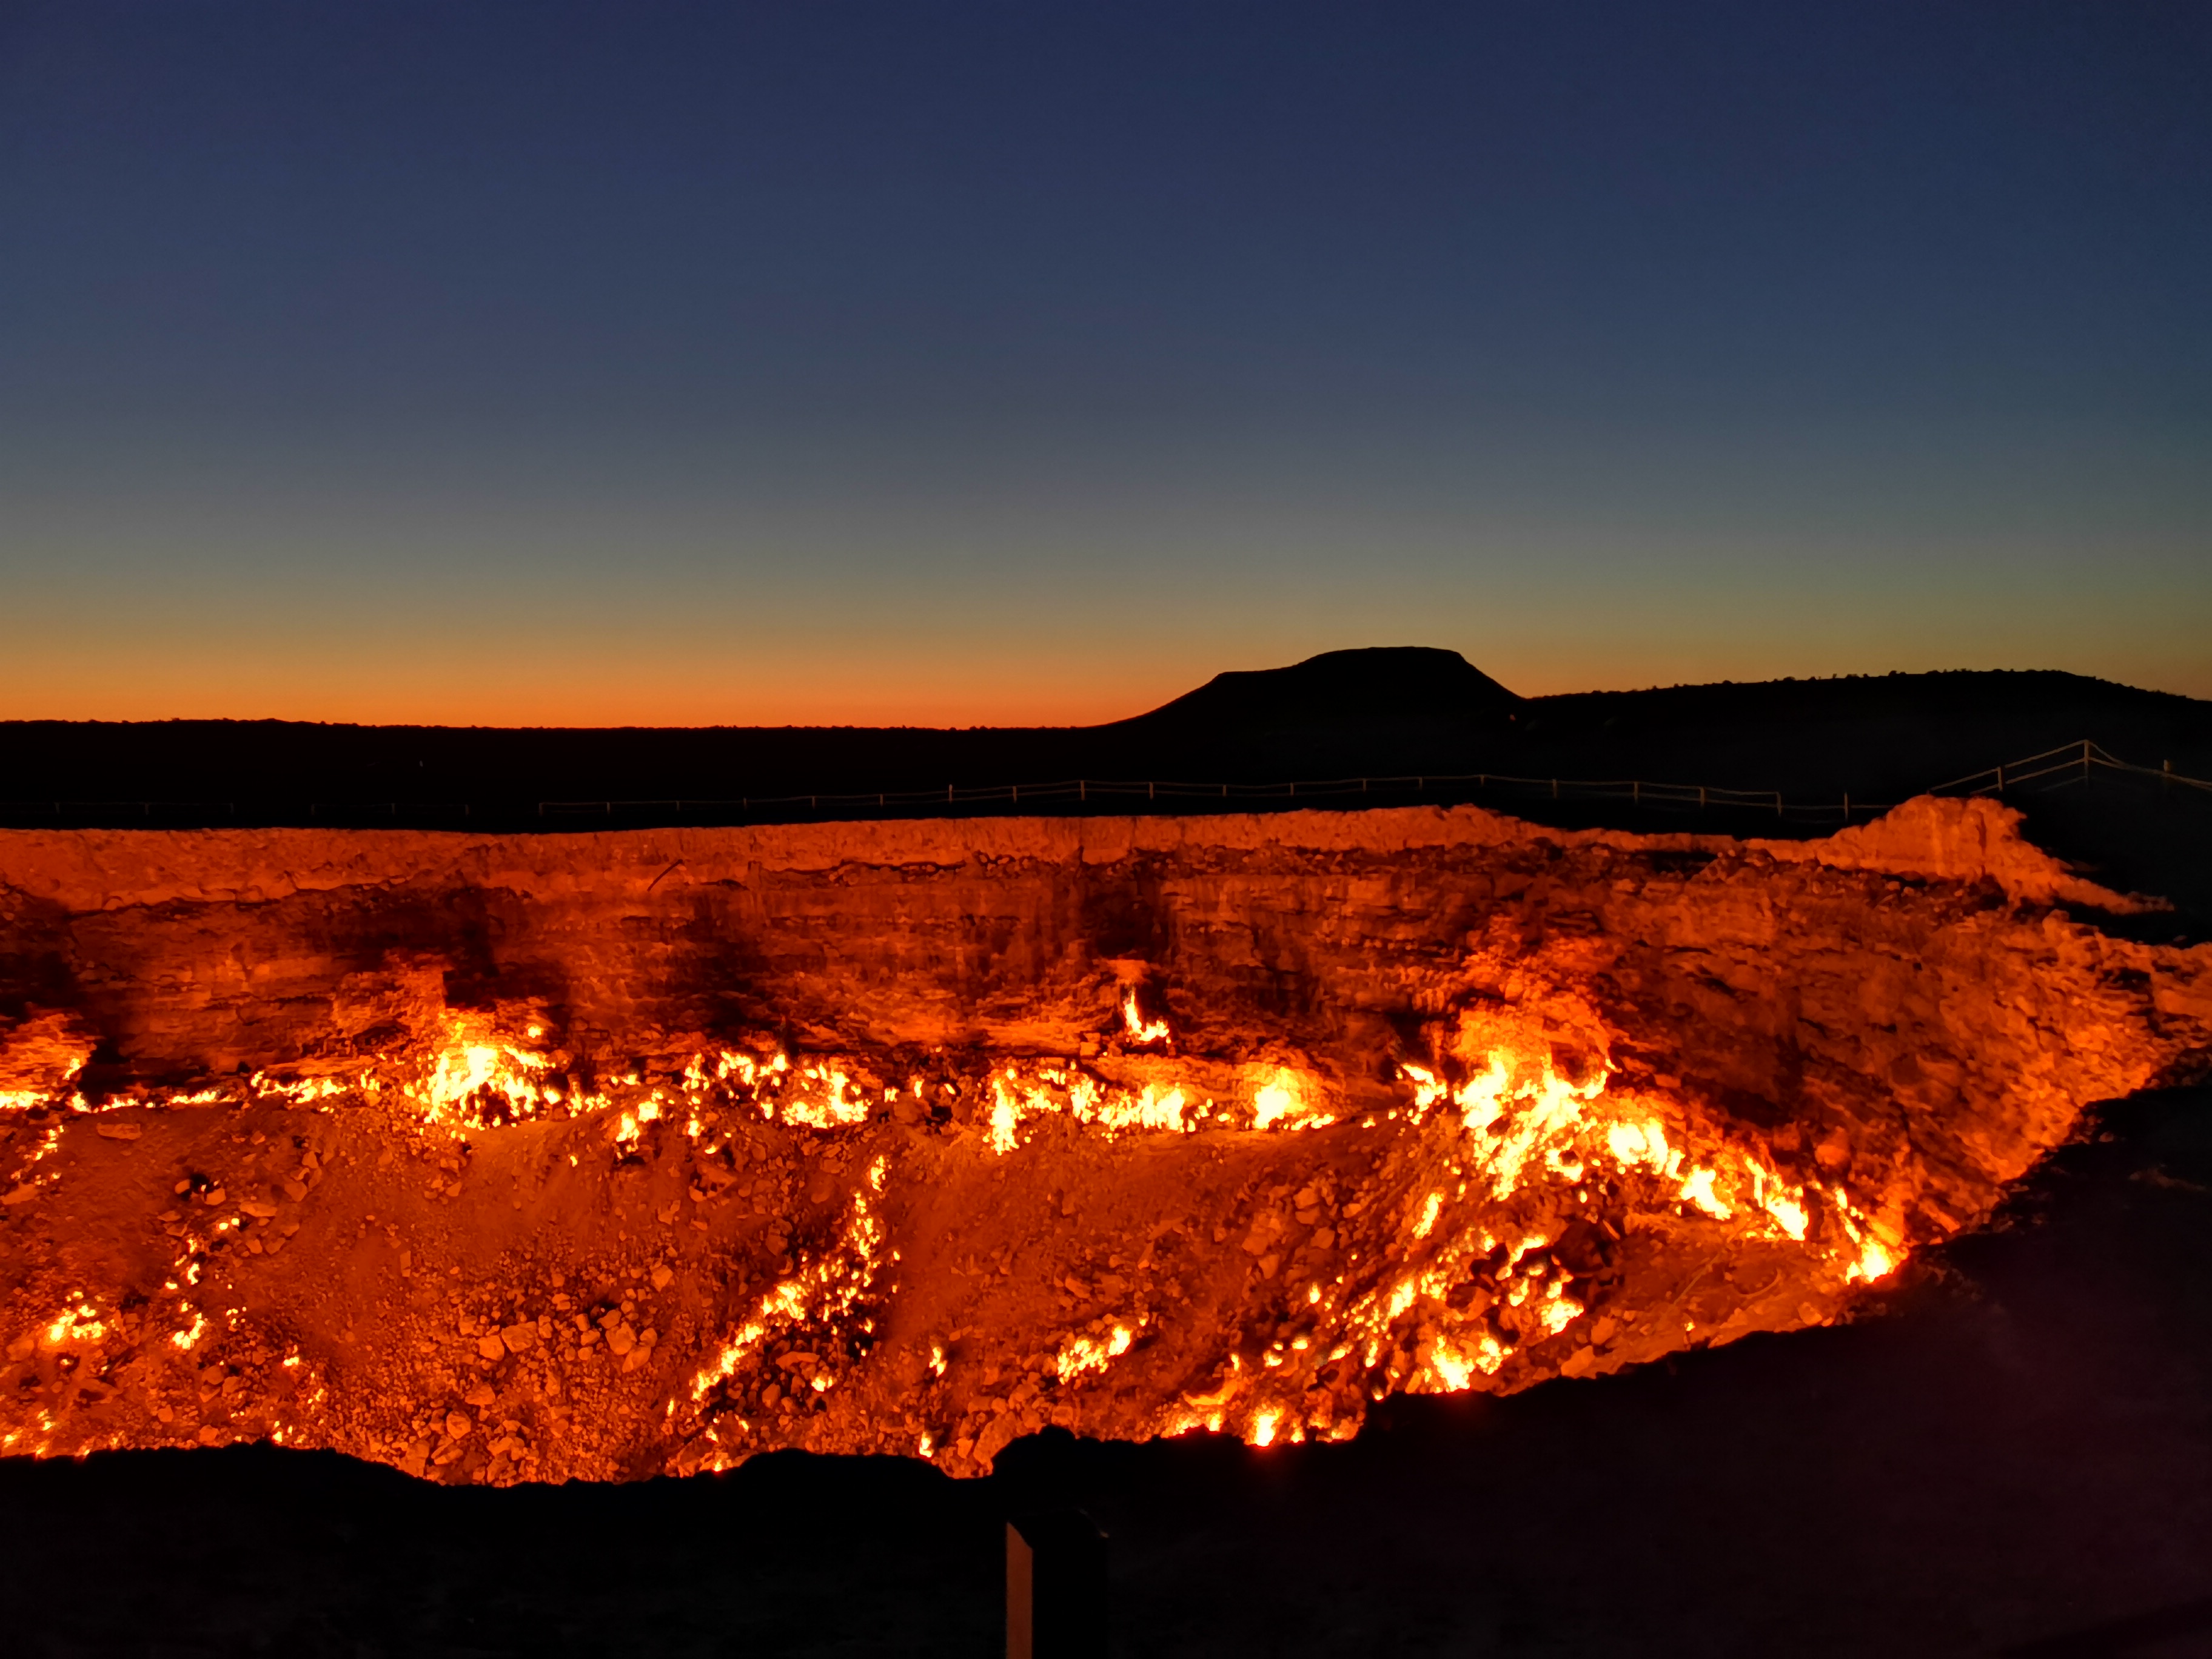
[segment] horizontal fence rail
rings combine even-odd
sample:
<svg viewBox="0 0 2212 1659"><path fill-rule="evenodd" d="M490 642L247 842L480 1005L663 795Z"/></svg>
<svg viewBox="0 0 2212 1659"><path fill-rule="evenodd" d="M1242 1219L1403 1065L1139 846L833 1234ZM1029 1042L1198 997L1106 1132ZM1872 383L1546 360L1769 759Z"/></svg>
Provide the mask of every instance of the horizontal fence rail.
<svg viewBox="0 0 2212 1659"><path fill-rule="evenodd" d="M1266 783L1077 779L1018 784L762 796L651 798L488 802L370 801L290 803L265 799L244 803L256 817L289 811L337 827L378 818L511 822L520 816L563 827L638 815L771 817L796 813L914 812L941 808L1137 805L1284 806L1428 799L1441 801L1477 796L1509 799L1623 804L1638 810L1770 815L1780 821L1851 823L1877 817L1897 804L1842 796L1839 800L1788 800L1784 793L1633 779L1595 780L1470 773L1357 776ZM1919 793L2002 796L2015 790L2038 793L2087 782L2099 771L2158 781L2164 787L2212 794L2212 781L2126 762L2086 739L1933 786ZM13 819L99 816L238 816L238 801L52 799L0 802L0 811Z"/></svg>
<svg viewBox="0 0 2212 1659"><path fill-rule="evenodd" d="M1846 823L1887 811L1899 803L1856 800L1846 793L1837 802L1787 802L1782 792L1635 780L1583 780L1471 772L1353 777L1256 784L1089 780L923 790L665 800L540 801L539 815L586 814L651 809L765 811L804 805L811 811L872 806L879 811L934 805L1075 802L1121 799L1273 803L1388 794L1502 791L1564 800L1613 800L1650 808L1718 809L1838 817ZM2056 777L2063 782L2086 781L2092 767L2143 776L2212 793L2212 782L2121 761L2086 738L2019 762L2008 763L1918 793L1999 793Z"/></svg>

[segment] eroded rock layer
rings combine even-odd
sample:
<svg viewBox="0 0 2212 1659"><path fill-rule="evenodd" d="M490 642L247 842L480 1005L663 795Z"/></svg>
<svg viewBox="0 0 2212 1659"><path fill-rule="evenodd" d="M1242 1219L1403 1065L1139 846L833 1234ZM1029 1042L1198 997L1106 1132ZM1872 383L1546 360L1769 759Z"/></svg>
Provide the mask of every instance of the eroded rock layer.
<svg viewBox="0 0 2212 1659"><path fill-rule="evenodd" d="M0 1444L17 1454L268 1438L340 1449L440 1480L610 1479L722 1466L775 1446L921 1455L969 1474L1047 1421L1114 1438L1222 1429L1258 1443L1346 1434L1390 1390L1509 1389L1639 1364L1688 1346L1832 1320L1918 1248L1977 1221L2091 1102L2136 1089L2212 1046L2212 955L2116 940L2077 915L2130 907L2036 854L2002 808L1927 800L1823 843L1773 844L1544 830L1471 809L1186 819L994 820L502 838L406 834L8 834L0 848Z"/></svg>

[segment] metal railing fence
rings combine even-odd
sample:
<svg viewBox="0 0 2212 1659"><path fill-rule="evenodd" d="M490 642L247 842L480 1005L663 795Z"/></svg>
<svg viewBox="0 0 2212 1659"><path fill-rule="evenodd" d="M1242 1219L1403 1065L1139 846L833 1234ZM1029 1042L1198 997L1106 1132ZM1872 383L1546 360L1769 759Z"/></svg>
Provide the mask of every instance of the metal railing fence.
<svg viewBox="0 0 2212 1659"><path fill-rule="evenodd" d="M1898 803L1841 796L1839 799L1788 799L1784 792L1631 779L1575 779L1481 772L1358 776L1258 783L1081 778L1019 784L755 796L450 802L417 801L293 802L264 799L242 803L254 819L304 814L305 823L350 827L374 821L443 817L463 827L528 819L548 827L647 817L775 820L797 815L914 814L935 809L1110 807L1116 804L1180 806L1191 810L1485 800L1621 804L1638 811L1726 813L1799 823L1856 822L1878 816ZM2039 793L2086 782L2099 770L2159 781L2163 787L2212 794L2212 781L2124 761L2087 738L1938 784L1917 793L2003 794L2021 789ZM0 800L0 814L19 828L84 817L192 817L240 815L239 800Z"/></svg>

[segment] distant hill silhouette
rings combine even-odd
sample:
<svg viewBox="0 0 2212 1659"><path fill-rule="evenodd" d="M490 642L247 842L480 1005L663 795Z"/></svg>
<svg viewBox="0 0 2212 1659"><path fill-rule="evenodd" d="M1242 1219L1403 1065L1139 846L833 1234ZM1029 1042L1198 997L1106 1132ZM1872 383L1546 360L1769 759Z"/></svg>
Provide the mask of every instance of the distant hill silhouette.
<svg viewBox="0 0 2212 1659"><path fill-rule="evenodd" d="M2212 776L2212 702L2052 671L1941 672L1684 686L1628 692L1577 693L1531 700L1522 720L1531 753L1575 760L1608 772L1795 792L1847 787L1869 799L1894 799L1948 778L2087 737L2132 760Z"/></svg>
<svg viewBox="0 0 2212 1659"><path fill-rule="evenodd" d="M1509 742L1522 700L1453 652L1426 647L1373 647L1329 652L1279 670L1229 672L1143 715L1084 731L1081 739L1101 753L1188 755L1187 763L1239 781L1317 775L1315 768L1356 773L1436 770L1436 756L1485 754Z"/></svg>
<svg viewBox="0 0 2212 1659"><path fill-rule="evenodd" d="M1333 651L1280 669L1227 672L1152 711L1098 726L1018 728L471 728L220 721L0 722L0 809L10 822L343 822L355 808L365 821L449 824L465 804L471 824L538 826L540 801L701 802L1032 784L1079 777L1254 784L1347 777L1474 773L1676 781L1827 799L1896 799L1950 777L2085 737L2131 759L2212 775L2212 703L2059 672L1956 672L1711 685L1521 698L1453 652L1413 647Z"/></svg>
<svg viewBox="0 0 2212 1659"><path fill-rule="evenodd" d="M1432 647L1398 647L1339 649L1276 670L1227 672L1152 711L1097 730L1242 729L1273 732L1327 726L1369 726L1413 721L1488 724L1510 720L1524 701L1453 652Z"/></svg>

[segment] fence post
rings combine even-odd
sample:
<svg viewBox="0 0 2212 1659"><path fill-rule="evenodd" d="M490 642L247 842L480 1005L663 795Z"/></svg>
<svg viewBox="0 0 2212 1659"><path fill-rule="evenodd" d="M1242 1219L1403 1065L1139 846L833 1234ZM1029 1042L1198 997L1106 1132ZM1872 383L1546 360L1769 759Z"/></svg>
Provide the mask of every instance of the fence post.
<svg viewBox="0 0 2212 1659"><path fill-rule="evenodd" d="M1850 822L1851 810L1848 792L1845 792L1843 798L1843 813L1846 824Z"/></svg>
<svg viewBox="0 0 2212 1659"><path fill-rule="evenodd" d="M1066 1508L1016 1517L1006 1525L1006 1659L1105 1659L1109 1650L1109 1585L1107 1538L1086 1514Z"/></svg>
<svg viewBox="0 0 2212 1659"><path fill-rule="evenodd" d="M2082 742L2082 752L2081 762L2083 769L2083 781L2086 786L2089 781L2091 775L2091 746L2090 740L2085 738Z"/></svg>
<svg viewBox="0 0 2212 1659"><path fill-rule="evenodd" d="M1632 781L1632 806L1640 806L1640 781Z"/></svg>
<svg viewBox="0 0 2212 1659"><path fill-rule="evenodd" d="M1551 781L1552 789L1552 796L1556 801L1559 797L1559 781L1556 777Z"/></svg>
<svg viewBox="0 0 2212 1659"><path fill-rule="evenodd" d="M1995 769L1996 793L2002 797L2005 790L2004 769L2001 763Z"/></svg>
<svg viewBox="0 0 2212 1659"><path fill-rule="evenodd" d="M1776 792L1775 798L1777 814L1779 820L1784 815L1783 798L1780 792Z"/></svg>

